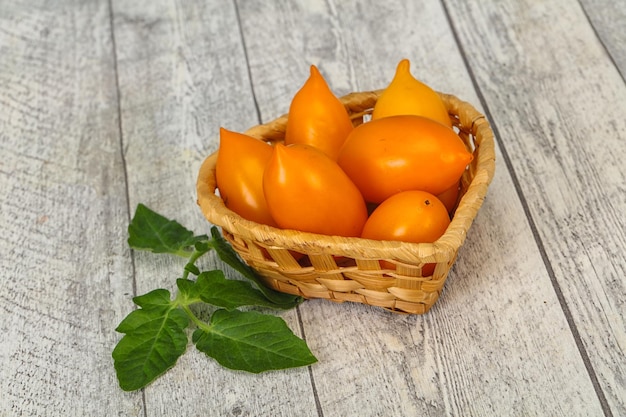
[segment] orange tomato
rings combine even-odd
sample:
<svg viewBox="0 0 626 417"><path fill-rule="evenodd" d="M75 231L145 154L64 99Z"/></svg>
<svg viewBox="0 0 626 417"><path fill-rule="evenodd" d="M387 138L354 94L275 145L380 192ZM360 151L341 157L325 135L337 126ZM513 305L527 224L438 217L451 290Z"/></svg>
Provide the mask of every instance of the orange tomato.
<svg viewBox="0 0 626 417"><path fill-rule="evenodd" d="M433 194L423 191L405 191L391 197L381 203L370 216L364 226L361 236L368 239L401 241L419 243L432 243L444 234L450 222L448 211L442 202Z"/></svg>
<svg viewBox="0 0 626 417"><path fill-rule="evenodd" d="M458 198L460 190L460 182L456 182L449 188L443 192L437 195L438 199L442 201L449 213L452 213L456 205Z"/></svg>
<svg viewBox="0 0 626 417"><path fill-rule="evenodd" d="M365 123L355 128L349 136L340 153L337 162L357 186L368 202L380 202L401 191L414 190L427 191L436 195L445 191L456 183L473 157L452 129L425 117L409 115L401 115L382 118Z"/></svg>
<svg viewBox="0 0 626 417"><path fill-rule="evenodd" d="M266 143L246 135L220 128L220 144L216 166L216 180L220 195L227 207L244 218L259 223L276 226L269 212L263 191L263 185L262 180L265 167L272 154L272 147Z"/></svg>
<svg viewBox="0 0 626 417"><path fill-rule="evenodd" d="M405 242L422 243L432 243L441 237L446 231L450 222L447 209L439 199L432 194L422 191L404 191L389 198L377 207L366 222L361 235L364 239L387 240L397 240ZM422 264L422 277L431 276L435 270L435 263ZM385 261L380 261L381 267L385 269L396 269L395 264Z"/></svg>
<svg viewBox="0 0 626 417"><path fill-rule="evenodd" d="M279 143L274 146L273 154L265 170L263 181L264 192L271 215L281 228L331 235L359 237L367 217L366 205L358 189L336 163L324 153L310 146L297 144L286 146Z"/></svg>
<svg viewBox="0 0 626 417"><path fill-rule="evenodd" d="M405 191L392 196L379 205L366 222L361 237L366 239L400 241L418 243L432 243L444 234L450 222L448 212L445 206L435 195L422 191ZM435 263L422 265L422 276L429 276L434 273ZM395 265L389 262L381 261L381 266L386 269L395 269Z"/></svg>
<svg viewBox="0 0 626 417"><path fill-rule="evenodd" d="M439 95L431 88L413 77L410 72L410 62L406 59L402 59L398 64L395 75L391 82L381 95L375 105L372 115L373 120L396 115L417 115L427 117L437 121L449 127L452 127L451 121L446 108Z"/></svg>
<svg viewBox="0 0 626 417"><path fill-rule="evenodd" d="M352 124L347 111L342 103L332 92L316 67L313 64L310 68L310 76L301 89L296 93L290 105L285 135L285 144L304 144L312 146L327 154L331 158L336 160L338 153L346 138L353 128Z"/></svg>

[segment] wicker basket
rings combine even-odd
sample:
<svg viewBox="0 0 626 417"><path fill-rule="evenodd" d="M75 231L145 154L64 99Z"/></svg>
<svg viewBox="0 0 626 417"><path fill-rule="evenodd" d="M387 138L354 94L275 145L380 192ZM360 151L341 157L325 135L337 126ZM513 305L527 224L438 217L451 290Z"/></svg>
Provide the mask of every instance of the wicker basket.
<svg viewBox="0 0 626 417"><path fill-rule="evenodd" d="M216 193L215 167L217 159L217 152L209 156L202 164L197 181L198 203L208 221L222 228L223 235L244 260L260 274L267 286L279 291L309 298L323 298L338 302L348 301L377 306L396 312L419 314L426 313L439 297L450 269L485 196L495 169L495 156L493 134L486 118L470 105L451 95L441 94L457 133L475 157L462 177L460 197L450 225L444 235L434 243L411 243L330 236L280 229L248 221L225 207L224 203ZM362 124L364 115L370 113L382 90L369 92L352 93L341 98L349 112L355 125ZM283 140L287 119L286 115L275 120L249 129L246 134L269 142ZM434 274L422 277L422 266L435 262ZM306 256L294 258L293 253L300 253Z"/></svg>

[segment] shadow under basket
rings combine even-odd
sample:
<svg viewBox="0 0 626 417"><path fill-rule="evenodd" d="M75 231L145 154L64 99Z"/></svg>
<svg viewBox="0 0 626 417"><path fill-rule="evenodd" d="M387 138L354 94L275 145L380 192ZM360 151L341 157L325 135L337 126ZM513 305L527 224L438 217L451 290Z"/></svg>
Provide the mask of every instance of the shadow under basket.
<svg viewBox="0 0 626 417"><path fill-rule="evenodd" d="M245 262L258 272L268 287L278 291L308 298L322 298L338 302L349 301L380 307L399 313L422 314L428 311L439 297L451 267L486 194L495 170L494 136L488 122L473 106L451 95L440 93L457 134L475 157L462 176L459 197L451 222L444 235L433 243L413 243L330 236L275 228L246 220L226 207L216 191L216 170L217 152L207 157L200 169L197 183L198 203L208 221L222 228L223 235ZM363 123L363 119L369 115L382 91L352 93L341 98L349 113L355 126ZM288 115L284 115L275 120L249 129L245 134L268 142L283 142Z"/></svg>

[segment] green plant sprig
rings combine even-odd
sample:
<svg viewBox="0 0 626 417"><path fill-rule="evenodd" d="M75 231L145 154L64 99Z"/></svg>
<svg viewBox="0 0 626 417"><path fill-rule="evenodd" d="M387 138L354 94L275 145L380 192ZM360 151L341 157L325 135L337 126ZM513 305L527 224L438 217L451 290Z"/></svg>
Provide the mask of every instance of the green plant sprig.
<svg viewBox="0 0 626 417"><path fill-rule="evenodd" d="M251 306L287 309L295 307L304 300L300 297L277 292L263 285L255 271L242 261L213 225L210 236L194 234L177 222L166 218L140 203L128 228L129 234L128 243L132 249L177 255L188 259L181 278L176 280L177 292L175 298L167 289L157 289L132 299L138 308L123 319L115 330L124 335L113 350L112 355L119 384L124 391L140 390L171 368L185 351L189 342L187 327L194 326L192 341L197 348L226 368L256 373L309 365L317 361L304 341L292 332L282 318L253 311L240 311L240 307ZM241 274L248 281L228 279L221 270L201 271L196 265L197 259L214 249L219 258ZM209 322L205 322L194 313L194 305L211 305L212 311ZM195 275L195 280L188 278Z"/></svg>

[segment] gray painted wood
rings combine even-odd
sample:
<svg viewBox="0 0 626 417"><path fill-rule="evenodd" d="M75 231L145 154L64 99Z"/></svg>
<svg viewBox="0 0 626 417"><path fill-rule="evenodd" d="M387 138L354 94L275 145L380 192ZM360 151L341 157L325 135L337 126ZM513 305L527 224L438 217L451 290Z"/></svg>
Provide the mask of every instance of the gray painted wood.
<svg viewBox="0 0 626 417"><path fill-rule="evenodd" d="M626 110L626 86L586 19L582 9L565 2L536 3L504 2L471 7L450 0L449 7L472 68L506 148L540 245L545 254L557 293L562 294L565 311L575 332L579 333L582 356L589 360L590 376L597 380L599 397L615 415L626 415L626 385L622 376L626 373L626 327L624 323L626 292L623 279L626 274L626 225L623 220L626 209L626 170L623 162L626 157L626 125L623 115ZM536 30L528 31L521 29L532 26Z"/></svg>
<svg viewBox="0 0 626 417"><path fill-rule="evenodd" d="M0 285L0 415L284 416L625 415L625 292L624 180L626 88L623 81L623 4L599 0L538 2L533 1L349 2L302 0L293 2L207 1L69 1L58 2L0 3ZM133 307L131 297L161 287L172 289L185 260L128 250L125 229L139 201L203 234L210 228L195 204L195 177L202 159L216 149L219 126L240 131L286 112L291 98L307 77L309 64L317 64L336 94L383 87L391 78L399 59L410 58L414 75L436 88L464 98L486 112L499 136L497 175L440 299L426 316L401 316L363 305L310 300L295 311L280 313L295 332L304 336L320 362L308 368L254 375L224 370L191 346L176 366L144 391L126 394L118 388L110 354L120 336L113 329ZM208 255L202 266L223 268L234 278L236 274Z"/></svg>
<svg viewBox="0 0 626 417"><path fill-rule="evenodd" d="M198 233L209 233L209 227L196 203L195 181L201 161L217 148L219 126L238 131L258 123L234 6L228 2L191 2L170 0L141 2L118 1L113 4L121 98L122 132L128 175L129 198L132 211L140 201L159 212L176 219ZM190 345L177 366L144 391L147 415L171 416L196 415L235 416L239 415L298 416L317 415L308 370L304 368L284 372L253 375L225 370ZM175 292L175 281L183 272L184 260L137 252L135 260L137 287L139 295L162 286ZM292 330L299 331L296 311L281 313ZM226 268L212 256L203 262L206 268ZM287 392L298 401L280 398Z"/></svg>
<svg viewBox="0 0 626 417"><path fill-rule="evenodd" d="M626 49L623 47L626 42L626 2L613 2L605 0L581 0L581 5L598 37L600 41L616 65L622 76L626 80Z"/></svg>
<svg viewBox="0 0 626 417"><path fill-rule="evenodd" d="M482 415L489 413L496 415L594 415L602 412L562 310L505 166L499 163L500 169L485 205L460 256L443 297L427 317L390 317L366 307L350 305L332 306L319 302L307 303L302 309L307 340L325 356L312 370L322 409L328 415L342 414L351 409L366 415L383 415L386 411L394 415ZM271 105L279 96L269 79L280 79L285 86L300 85L308 74L308 63L319 64L335 92L360 87L360 82L370 88L382 88L390 79L400 58L407 57L416 63L413 73L472 102L479 102L448 25L444 10L431 2L412 2L408 8L403 2L361 3L361 7L320 2L292 2L289 9L241 2L240 9L254 86L262 114L279 114ZM268 64L277 51L287 51L300 70ZM322 58L317 45L320 31L331 48ZM495 351L508 351L509 360L494 365L492 356ZM279 37L278 31L293 32L297 27L299 37ZM588 409L574 407L571 398L578 398ZM389 48L390 39L403 39L402 44ZM539 320L537 316L550 318L551 328ZM282 108L288 106L289 93L281 99ZM521 397L513 393L517 390L533 393ZM560 369L559 374L545 372L554 366ZM361 318L356 324L349 321L354 314ZM434 44L444 55L432 52ZM412 31L412 27L421 27L419 35ZM256 26L257 19L265 23Z"/></svg>
<svg viewBox="0 0 626 417"><path fill-rule="evenodd" d="M140 415L141 394L129 395L118 389L110 353L118 338L114 327L128 312L128 298L133 292L132 270L129 251L125 243L128 218L123 167L121 157L113 52L107 2L62 2L51 4L0 3L0 278L0 416L35 416Z"/></svg>

